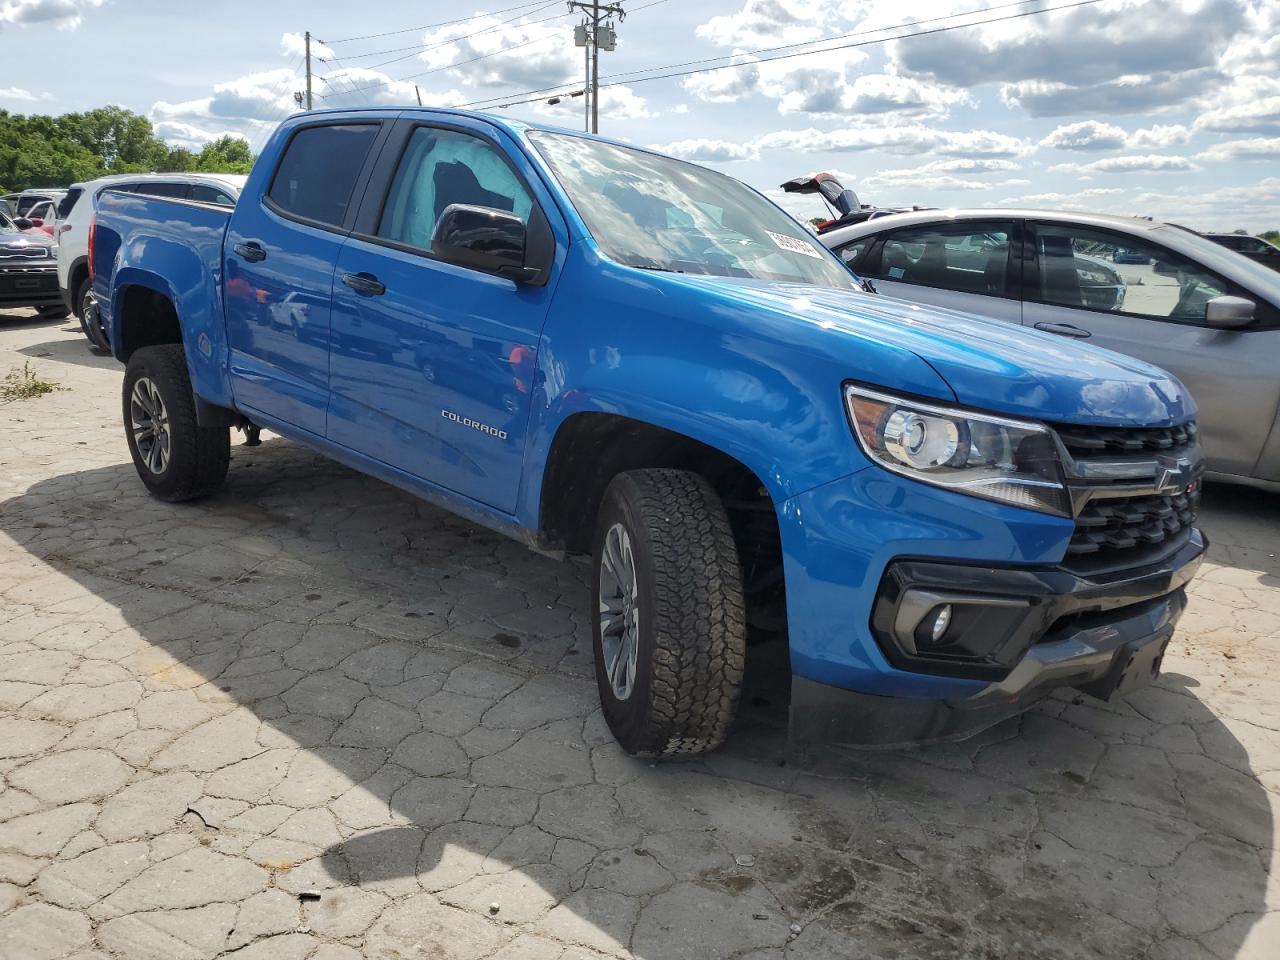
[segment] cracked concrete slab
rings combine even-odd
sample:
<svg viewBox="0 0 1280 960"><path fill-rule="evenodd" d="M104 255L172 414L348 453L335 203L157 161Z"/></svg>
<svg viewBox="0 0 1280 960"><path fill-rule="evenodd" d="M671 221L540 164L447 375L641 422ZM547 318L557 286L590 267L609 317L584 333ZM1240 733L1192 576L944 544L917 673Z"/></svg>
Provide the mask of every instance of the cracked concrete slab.
<svg viewBox="0 0 1280 960"><path fill-rule="evenodd" d="M591 670L584 567L545 558L267 434L260 448L234 447L228 488L202 503L173 506L150 500L136 479L118 426L119 365L90 353L72 324L0 321L0 373L27 360L64 390L4 407L0 422L0 960L409 960L543 960L1008 956L1227 960L1275 956L1280 912L1276 825L1280 793L1280 497L1209 486L1202 518L1213 545L1159 684L1112 705L1067 692L968 742L903 752L790 751L776 688L751 689L736 729L721 753L682 764L654 765L621 755L599 716Z"/></svg>

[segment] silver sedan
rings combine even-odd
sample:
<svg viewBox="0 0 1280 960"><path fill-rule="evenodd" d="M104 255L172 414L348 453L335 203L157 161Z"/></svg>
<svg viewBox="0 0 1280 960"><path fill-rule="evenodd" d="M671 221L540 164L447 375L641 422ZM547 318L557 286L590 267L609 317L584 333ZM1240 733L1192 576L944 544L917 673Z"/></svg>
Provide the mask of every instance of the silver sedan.
<svg viewBox="0 0 1280 960"><path fill-rule="evenodd" d="M1138 218L1011 209L922 210L885 216L822 233L819 238L884 295L984 315L1118 351L1166 368L1180 378L1198 402L1201 439L1210 476L1280 491L1280 275L1185 228Z"/></svg>

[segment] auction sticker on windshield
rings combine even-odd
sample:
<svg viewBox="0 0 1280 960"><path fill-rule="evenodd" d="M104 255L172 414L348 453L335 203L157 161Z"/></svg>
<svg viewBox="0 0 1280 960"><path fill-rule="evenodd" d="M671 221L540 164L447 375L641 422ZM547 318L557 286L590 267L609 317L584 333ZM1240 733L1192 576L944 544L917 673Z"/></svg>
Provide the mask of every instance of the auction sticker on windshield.
<svg viewBox="0 0 1280 960"><path fill-rule="evenodd" d="M765 231L778 247L788 252L809 256L821 260L825 258L809 244L802 240L789 236L769 231Z"/></svg>

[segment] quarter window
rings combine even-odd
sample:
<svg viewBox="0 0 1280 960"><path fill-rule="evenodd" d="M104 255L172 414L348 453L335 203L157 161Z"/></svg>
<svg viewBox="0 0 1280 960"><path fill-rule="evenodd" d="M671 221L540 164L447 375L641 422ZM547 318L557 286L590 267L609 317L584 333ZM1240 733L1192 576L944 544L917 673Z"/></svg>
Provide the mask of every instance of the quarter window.
<svg viewBox="0 0 1280 960"><path fill-rule="evenodd" d="M1040 268L1033 298L1051 304L1099 311L1136 314L1156 319L1187 323L1203 322L1207 300L1229 293L1227 282L1182 255L1140 239L1066 225L1037 225L1036 230L1036 250Z"/></svg>
<svg viewBox="0 0 1280 960"><path fill-rule="evenodd" d="M381 238L422 249L429 249L435 224L450 204L470 204L514 213L528 224L533 204L532 198L501 154L478 137L450 130L420 127L412 134L388 194L377 233Z"/></svg>
<svg viewBox="0 0 1280 960"><path fill-rule="evenodd" d="M878 265L868 264L860 271L866 276L981 295L1009 296L1008 267L1011 224L997 222L909 228L885 235Z"/></svg>
<svg viewBox="0 0 1280 960"><path fill-rule="evenodd" d="M349 209L355 185L379 129L376 124L342 124L302 128L292 137L276 171L268 196L277 207L300 218L334 226L343 226Z"/></svg>

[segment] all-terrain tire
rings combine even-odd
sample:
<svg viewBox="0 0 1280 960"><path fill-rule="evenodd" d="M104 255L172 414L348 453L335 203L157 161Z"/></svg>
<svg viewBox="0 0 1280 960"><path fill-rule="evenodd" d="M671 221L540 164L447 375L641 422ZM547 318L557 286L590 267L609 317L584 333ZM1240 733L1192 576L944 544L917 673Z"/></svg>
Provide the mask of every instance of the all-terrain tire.
<svg viewBox="0 0 1280 960"><path fill-rule="evenodd" d="M602 609L602 579L611 585L617 581L603 567L607 536L618 524L625 530L635 572L637 623L638 652L632 685L625 698L618 697L606 663L601 614L593 617L593 639L598 687L605 719L618 742L630 754L648 757L690 755L712 750L722 743L735 716L745 664L746 624L741 571L736 546L725 508L710 484L698 474L672 469L645 469L620 474L608 486L599 512L593 546L595 609Z"/></svg>
<svg viewBox="0 0 1280 960"><path fill-rule="evenodd" d="M153 496L168 502L179 502L207 496L221 487L228 469L230 452L229 428L223 427L201 427L197 424L195 404L183 347L177 343L140 348L132 355L127 364L123 387L123 418L130 451L138 474ZM167 455L161 469L157 469L159 458L145 457L133 427L135 388L144 379L143 393L148 394L152 385L162 404L163 420L168 429Z"/></svg>

